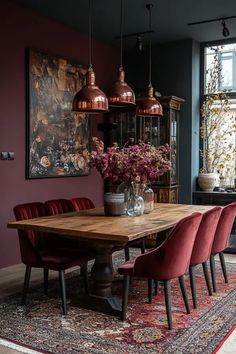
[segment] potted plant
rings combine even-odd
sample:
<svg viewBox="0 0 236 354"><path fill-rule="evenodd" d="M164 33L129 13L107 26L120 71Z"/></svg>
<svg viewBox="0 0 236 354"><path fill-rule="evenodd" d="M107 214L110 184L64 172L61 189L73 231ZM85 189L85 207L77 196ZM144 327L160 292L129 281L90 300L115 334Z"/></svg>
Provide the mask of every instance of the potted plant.
<svg viewBox="0 0 236 354"><path fill-rule="evenodd" d="M205 191L212 191L219 182L219 176L223 177L227 170L234 161L235 149L232 139L234 137L233 133L235 133L235 118L230 112L229 98L227 92L223 90L219 90L223 79L222 74L222 68L218 49L215 49L213 61L210 67L206 72L207 76L206 93L204 101L201 108L201 120L200 134L202 145L200 152L202 163L198 179L198 183L201 189Z"/></svg>

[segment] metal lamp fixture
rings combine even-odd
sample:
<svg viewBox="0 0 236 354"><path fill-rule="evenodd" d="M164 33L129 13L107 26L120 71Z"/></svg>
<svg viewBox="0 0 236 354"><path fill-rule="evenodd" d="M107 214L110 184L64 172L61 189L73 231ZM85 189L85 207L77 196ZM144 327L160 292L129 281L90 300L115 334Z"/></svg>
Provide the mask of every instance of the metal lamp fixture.
<svg viewBox="0 0 236 354"><path fill-rule="evenodd" d="M81 90L77 92L73 100L72 107L73 111L89 113L91 114L104 112L108 111L108 101L106 96L103 91L100 90L98 86L96 86L95 81L95 73L94 73L91 61L91 4L91 0L89 0L89 67L86 76L86 83Z"/></svg>
<svg viewBox="0 0 236 354"><path fill-rule="evenodd" d="M123 0L121 0L120 26L120 67L118 72L118 76L117 80L112 86L108 92L107 97L108 95L108 101L109 107L130 107L135 105L135 95L133 91L124 80L125 76L125 73L123 69L123 14Z"/></svg>
<svg viewBox="0 0 236 354"><path fill-rule="evenodd" d="M163 114L161 105L154 96L154 92L153 87L151 81L151 29L151 9L153 8L153 4L147 4L146 7L148 9L149 13L149 83L147 92L147 96L139 100L138 100L137 104L138 106L137 115L142 116L162 116Z"/></svg>
<svg viewBox="0 0 236 354"><path fill-rule="evenodd" d="M223 27L222 33L224 37L228 37L230 35L230 31L229 30L226 26L225 22L222 18L222 22L221 23Z"/></svg>

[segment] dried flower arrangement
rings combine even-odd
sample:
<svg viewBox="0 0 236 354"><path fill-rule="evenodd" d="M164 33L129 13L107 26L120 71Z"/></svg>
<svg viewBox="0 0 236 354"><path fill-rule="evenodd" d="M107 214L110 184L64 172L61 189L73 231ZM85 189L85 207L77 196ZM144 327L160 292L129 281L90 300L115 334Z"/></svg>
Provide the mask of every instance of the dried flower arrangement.
<svg viewBox="0 0 236 354"><path fill-rule="evenodd" d="M170 152L170 148L168 144L163 145L156 148L155 146L141 142L138 144L126 146L121 148L115 143L104 152L104 143L96 137L93 138L93 143L95 147L95 151L92 151L90 155L91 162L91 166L95 167L104 179L110 178L108 179L113 182L119 181L143 183L145 184L156 181L158 177L171 169L171 163L168 156Z"/></svg>

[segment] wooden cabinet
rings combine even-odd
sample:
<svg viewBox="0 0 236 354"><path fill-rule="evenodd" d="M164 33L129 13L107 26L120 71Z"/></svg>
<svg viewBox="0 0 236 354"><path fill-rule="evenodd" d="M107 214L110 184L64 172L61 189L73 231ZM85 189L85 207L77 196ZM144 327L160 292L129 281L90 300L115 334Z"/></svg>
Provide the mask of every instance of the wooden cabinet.
<svg viewBox="0 0 236 354"><path fill-rule="evenodd" d="M179 123L181 106L184 102L183 99L173 96L160 96L158 99L162 105L163 109L163 117L142 117L136 116L136 109L129 111L123 111L115 109L112 110L107 114L105 124L105 146L111 146L113 142L117 142L119 146L125 146L131 138L135 144L140 140L146 143L150 143L157 146L167 143L171 146L172 150L170 157L172 163L172 167L171 171L166 173L162 176L152 185L155 195L155 202L163 202L178 203L179 187Z"/></svg>

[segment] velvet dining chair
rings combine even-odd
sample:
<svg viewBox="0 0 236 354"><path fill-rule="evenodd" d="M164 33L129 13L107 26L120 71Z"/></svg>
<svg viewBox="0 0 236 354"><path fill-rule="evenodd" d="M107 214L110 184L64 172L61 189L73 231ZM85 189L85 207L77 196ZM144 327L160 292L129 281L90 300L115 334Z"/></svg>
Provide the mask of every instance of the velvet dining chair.
<svg viewBox="0 0 236 354"><path fill-rule="evenodd" d="M194 242L200 222L202 217L202 213L194 213L179 221L175 227L172 230L166 241L161 246L154 249L139 256L135 259L124 263L118 269L119 274L124 275L123 284L122 315L122 320L126 319L127 306L130 280L130 277L139 277L148 279L148 302L152 303L152 280L163 281L164 285L165 300L168 324L168 328L172 330L171 297L171 280L178 277L187 313L190 313L189 303L185 284L184 275L188 269Z"/></svg>
<svg viewBox="0 0 236 354"><path fill-rule="evenodd" d="M71 202L75 211L83 210L87 209L91 209L95 208L95 206L92 200L86 197L76 197L71 199Z"/></svg>
<svg viewBox="0 0 236 354"><path fill-rule="evenodd" d="M52 200L47 200L45 203L45 204L47 215L55 215L74 211L74 209L73 205L70 200L66 199L54 199Z"/></svg>
<svg viewBox="0 0 236 354"><path fill-rule="evenodd" d="M196 236L190 261L189 270L191 288L193 303L193 307L197 309L196 281L195 283L195 265L202 264L205 280L207 287L209 295L212 295L209 273L208 272L207 262L210 258L211 250L217 226L220 216L222 209L221 207L216 207L204 213Z"/></svg>
<svg viewBox="0 0 236 354"><path fill-rule="evenodd" d="M236 201L223 207L219 221L217 226L211 251L210 262L211 273L213 290L215 292L217 291L216 286L216 281L215 260L215 254L219 254L220 261L225 283L228 283L228 279L223 251L226 249L233 225L236 215Z"/></svg>
<svg viewBox="0 0 236 354"><path fill-rule="evenodd" d="M50 234L28 230L18 230L21 255L22 261L26 266L23 290L21 303L25 304L27 295L32 267L44 269L44 292L47 293L48 281L48 270L59 271L59 278L61 293L63 315L67 314L66 294L65 275L65 270L72 267L77 266L83 267L87 270L87 262L94 258L84 253L85 252L80 252L76 249L67 245L64 242L63 247L59 247L57 241L57 235ZM46 214L46 209L44 204L39 202L32 203L29 203L18 205L14 207L14 213L17 220L23 220L45 216Z"/></svg>

